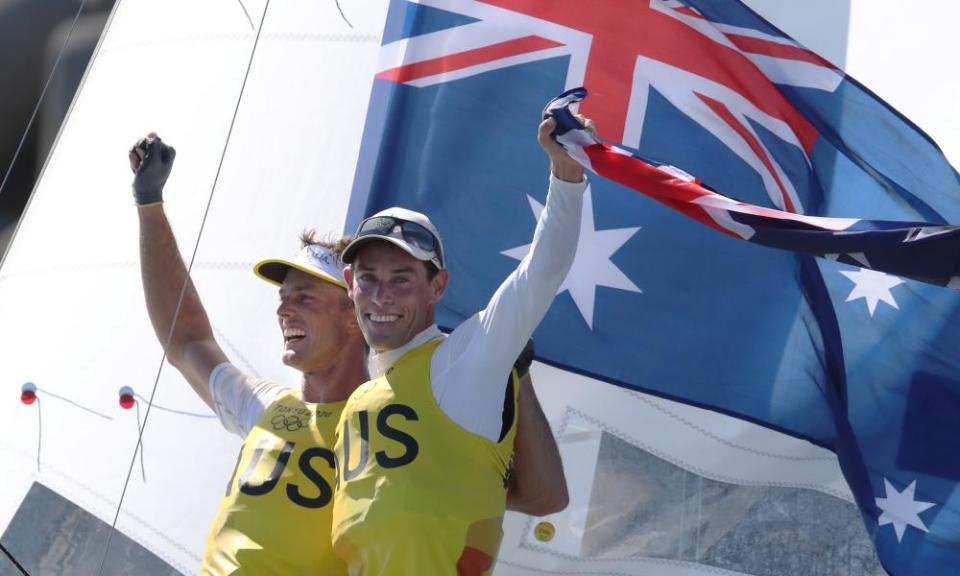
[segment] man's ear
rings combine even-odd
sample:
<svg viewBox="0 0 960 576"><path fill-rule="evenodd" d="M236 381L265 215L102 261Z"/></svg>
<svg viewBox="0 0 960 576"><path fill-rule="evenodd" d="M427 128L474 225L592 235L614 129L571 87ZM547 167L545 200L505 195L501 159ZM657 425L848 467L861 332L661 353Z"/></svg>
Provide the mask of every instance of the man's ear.
<svg viewBox="0 0 960 576"><path fill-rule="evenodd" d="M343 272L345 281L347 285L347 296L353 301L353 276L351 267L346 267Z"/></svg>
<svg viewBox="0 0 960 576"><path fill-rule="evenodd" d="M437 302L445 292L449 279L449 274L447 269L440 269L431 282L431 286L433 290L433 303Z"/></svg>

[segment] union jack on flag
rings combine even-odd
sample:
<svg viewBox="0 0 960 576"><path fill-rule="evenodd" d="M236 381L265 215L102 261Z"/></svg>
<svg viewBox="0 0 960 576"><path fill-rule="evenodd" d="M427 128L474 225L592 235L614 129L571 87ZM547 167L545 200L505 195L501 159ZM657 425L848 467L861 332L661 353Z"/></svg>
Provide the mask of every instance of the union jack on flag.
<svg viewBox="0 0 960 576"><path fill-rule="evenodd" d="M960 294L908 278L949 285L956 275L955 223L960 223L960 178L934 143L912 123L835 66L800 45L736 0L391 0L346 227L350 231L363 216L395 204L427 212L443 234L452 281L436 312L440 327L452 328L482 307L524 254L544 199L547 161L534 138L544 103L577 85L591 88L580 109L616 147L658 165L668 164L704 183L684 212L677 203L664 207L623 187L624 179L592 178L585 197L578 253L571 272L535 336L538 360L610 383L704 407L802 438L835 452L883 566L890 574L953 574L960 563L960 430L953 424L960 407ZM888 222L917 223L886 235L881 247L862 236L892 230ZM768 245L775 231L782 251L739 241L743 237ZM809 232L819 226L827 234L812 242ZM782 229L765 228L774 214Z"/></svg>
<svg viewBox="0 0 960 576"><path fill-rule="evenodd" d="M586 10L579 0L466 2L451 0L420 0L420 5L454 11L477 20L465 25L396 41L384 46L377 77L419 87L431 86L523 63L565 56L569 58L565 89L586 84L594 95L582 106L582 113L595 121L612 140L630 147L640 147L650 91L654 90L724 143L759 173L773 204L781 208L803 212L797 193L779 161L762 142L754 123L809 155L818 135L817 129L771 83L834 91L844 75L823 59L781 35L740 26L710 23L696 8L679 1L648 0L611 2Z"/></svg>

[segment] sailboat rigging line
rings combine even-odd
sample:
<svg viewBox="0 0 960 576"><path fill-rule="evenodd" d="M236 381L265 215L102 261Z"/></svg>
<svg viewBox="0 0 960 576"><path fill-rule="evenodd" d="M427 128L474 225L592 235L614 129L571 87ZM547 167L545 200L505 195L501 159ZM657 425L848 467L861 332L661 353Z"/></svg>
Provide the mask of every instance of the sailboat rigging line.
<svg viewBox="0 0 960 576"><path fill-rule="evenodd" d="M140 434L141 427L140 402L135 402L137 421L138 445L138 449L140 457L140 463L142 476L142 480L145 484L146 482L144 459L144 448L142 440L142 434Z"/></svg>
<svg viewBox="0 0 960 576"><path fill-rule="evenodd" d="M237 0L240 5L250 25L252 31L253 29L254 31L255 27L254 24L250 15L243 2L243 0Z"/></svg>
<svg viewBox="0 0 960 576"><path fill-rule="evenodd" d="M0 549L4 554L20 571L24 576L31 576L26 570L15 558L6 548L0 541Z"/></svg>
<svg viewBox="0 0 960 576"><path fill-rule="evenodd" d="M246 69L214 179L184 279L169 331L164 342L163 351L142 422L138 432L138 446L142 438L165 363L169 346L171 342L186 292L190 282L190 276L205 227L226 155L235 125L239 110L263 29L264 22L270 5L270 0L266 1ZM136 460L136 450L131 459L106 544L96 574L102 576L105 563L113 537Z"/></svg>
<svg viewBox="0 0 960 576"><path fill-rule="evenodd" d="M154 403L150 405L154 409L166 412L187 416L199 418L214 419L218 417L214 414L205 414L166 407ZM149 403L149 400L138 393L137 392L134 396L141 401Z"/></svg>
<svg viewBox="0 0 960 576"><path fill-rule="evenodd" d="M353 25L350 22L346 17L344 12L343 11L341 6L339 0L334 0L337 8L341 16L341 17L348 26L349 28L353 29Z"/></svg>
<svg viewBox="0 0 960 576"><path fill-rule="evenodd" d="M52 80L57 71L63 55L77 26L87 0L82 0L66 37L59 50L56 58L47 77L37 101L13 156L0 183L0 195L1 197L9 177L26 141L46 94Z"/></svg>
<svg viewBox="0 0 960 576"><path fill-rule="evenodd" d="M110 416L99 412L91 408L82 405L71 399L52 392L48 390L38 387L37 390L44 393L46 395L57 399L63 401L89 413L104 419L109 420L114 419Z"/></svg>
<svg viewBox="0 0 960 576"><path fill-rule="evenodd" d="M41 470L41 458L42 436L42 422L41 409L42 405L41 400L39 397L36 400L37 404L38 422L38 434L37 457L37 473L39 474Z"/></svg>

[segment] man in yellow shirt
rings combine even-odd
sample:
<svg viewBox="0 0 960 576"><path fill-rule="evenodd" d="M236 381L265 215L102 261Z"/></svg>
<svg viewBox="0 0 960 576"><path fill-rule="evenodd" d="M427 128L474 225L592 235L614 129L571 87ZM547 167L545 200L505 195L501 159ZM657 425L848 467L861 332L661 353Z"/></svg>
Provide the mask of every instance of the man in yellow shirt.
<svg viewBox="0 0 960 576"><path fill-rule="evenodd" d="M447 286L448 276L440 233L426 215L396 206L364 219L341 258L351 266L344 272L362 332L373 353L371 365L375 378L359 387L346 402L337 438L338 484L335 497L333 535L335 552L347 563L351 576L479 575L491 572L502 535L501 527L514 448L515 419L510 416L513 399L509 378L513 361L546 312L568 272L576 252L585 180L583 170L550 136L555 121L547 120L540 127L540 141L551 160L550 189L528 254L495 293L488 305L445 337L434 324L435 306Z"/></svg>
<svg viewBox="0 0 960 576"><path fill-rule="evenodd" d="M201 571L205 574L346 574L346 566L332 553L330 533L333 489L335 483L334 432L347 396L367 378L367 351L351 302L347 297L340 254L348 239L326 241L311 231L301 236L302 250L294 260L274 259L257 263L255 274L279 287L278 321L284 341L283 362L304 373L299 391L247 375L231 364L214 338L204 307L188 275L162 205L162 191L177 153L153 134L129 151L130 164L135 174L134 193L140 220L141 269L148 311L159 341L166 346L167 357L217 415L226 429L245 438L235 469L209 533ZM521 389L524 426L525 458L511 482L511 507L524 512L545 514L565 505L566 488L552 436L528 382ZM174 318L185 280L186 286L175 324ZM538 444L547 445L547 456L532 447Z"/></svg>

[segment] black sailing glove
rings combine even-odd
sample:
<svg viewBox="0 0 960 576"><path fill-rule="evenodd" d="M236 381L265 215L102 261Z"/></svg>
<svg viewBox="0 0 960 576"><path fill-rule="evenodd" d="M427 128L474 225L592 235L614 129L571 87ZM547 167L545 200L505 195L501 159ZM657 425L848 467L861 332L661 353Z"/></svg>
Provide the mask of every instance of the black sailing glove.
<svg viewBox="0 0 960 576"><path fill-rule="evenodd" d="M135 176L132 186L136 205L143 206L162 203L162 194L163 188L170 174L176 153L174 148L163 143L160 137L154 138L144 138L138 141L131 151L131 160L135 155L141 159L134 169Z"/></svg>

